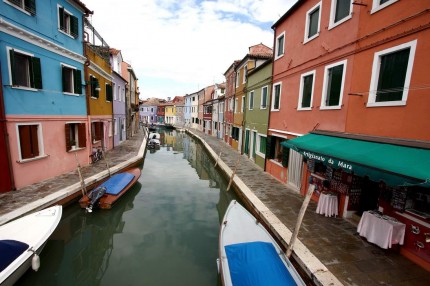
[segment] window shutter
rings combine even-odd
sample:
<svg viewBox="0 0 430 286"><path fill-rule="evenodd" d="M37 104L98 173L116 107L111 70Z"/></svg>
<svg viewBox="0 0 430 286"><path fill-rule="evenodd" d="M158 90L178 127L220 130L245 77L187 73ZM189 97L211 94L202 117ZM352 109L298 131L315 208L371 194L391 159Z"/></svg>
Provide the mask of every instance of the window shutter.
<svg viewBox="0 0 430 286"><path fill-rule="evenodd" d="M74 93L77 94L82 94L82 90L81 75L81 70L76 69L73 73L74 75ZM81 146L80 144L79 146Z"/></svg>
<svg viewBox="0 0 430 286"><path fill-rule="evenodd" d="M62 66L62 91L65 92L66 92L66 80L67 82L66 73L66 69L68 69L64 66Z"/></svg>
<svg viewBox="0 0 430 286"><path fill-rule="evenodd" d="M86 136L85 123L81 123L79 124L78 125L78 143L80 148L86 147Z"/></svg>
<svg viewBox="0 0 430 286"><path fill-rule="evenodd" d="M42 82L41 64L39 58L34 57L32 58L31 59L31 87L38 89L43 89Z"/></svg>
<svg viewBox="0 0 430 286"><path fill-rule="evenodd" d="M30 125L31 134L31 138L32 152L33 156L31 157L35 157L39 156L38 136L38 125Z"/></svg>
<svg viewBox="0 0 430 286"><path fill-rule="evenodd" d="M20 144L21 154L22 159L27 159L32 157L31 153L31 145L30 126L28 125L22 125L18 127Z"/></svg>
<svg viewBox="0 0 430 286"><path fill-rule="evenodd" d="M59 9L59 15L60 29L63 30L64 30L64 9L65 8L61 7Z"/></svg>
<svg viewBox="0 0 430 286"><path fill-rule="evenodd" d="M100 88L98 79L96 78L94 78L95 83L94 84L94 93L96 98L99 98L99 88Z"/></svg>
<svg viewBox="0 0 430 286"><path fill-rule="evenodd" d="M108 101L112 101L113 96L112 93L112 86L109 84L107 84L106 87L106 100Z"/></svg>
<svg viewBox="0 0 430 286"><path fill-rule="evenodd" d="M12 49L9 51L10 55L10 62L11 70L12 84L13 86L18 84L16 83L15 68L15 53L13 49Z"/></svg>
<svg viewBox="0 0 430 286"><path fill-rule="evenodd" d="M66 151L70 151L71 150L70 133L70 126L69 124L65 124L65 139Z"/></svg>
<svg viewBox="0 0 430 286"><path fill-rule="evenodd" d="M103 123L101 122L97 122L95 125L95 137L97 141L101 140L102 136L102 127Z"/></svg>
<svg viewBox="0 0 430 286"><path fill-rule="evenodd" d="M71 34L74 38L78 38L79 34L78 22L78 18L74 16L70 16L71 32Z"/></svg>
<svg viewBox="0 0 430 286"><path fill-rule="evenodd" d="M326 105L329 106L335 106L339 105L340 101L340 96L343 72L344 65L339 65L329 69L329 78L327 90L327 94Z"/></svg>
<svg viewBox="0 0 430 286"><path fill-rule="evenodd" d="M36 9L35 0L26 0L24 1L25 5L25 10L31 14L31 15L35 15L36 13Z"/></svg>
<svg viewBox="0 0 430 286"><path fill-rule="evenodd" d="M273 159L274 157L274 149L272 152L272 141L273 137L268 135L266 139L266 157L269 159Z"/></svg>

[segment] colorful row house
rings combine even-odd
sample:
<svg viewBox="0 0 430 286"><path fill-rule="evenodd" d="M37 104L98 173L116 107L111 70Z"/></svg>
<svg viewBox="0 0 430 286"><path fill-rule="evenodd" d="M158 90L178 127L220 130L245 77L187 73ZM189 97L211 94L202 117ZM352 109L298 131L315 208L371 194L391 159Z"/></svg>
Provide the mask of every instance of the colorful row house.
<svg viewBox="0 0 430 286"><path fill-rule="evenodd" d="M406 225L404 245L400 247L400 252L430 271L430 226L427 221L430 217L430 133L428 129L430 122L430 114L426 109L430 104L426 69L429 65L430 35L428 24L430 13L428 1L375 0L366 2L310 0L299 1L273 25L275 46L273 62L273 76L266 153L266 171L298 192L305 194L311 182L318 187L313 199L318 201L321 192L326 190L336 194L339 199L339 216L359 219L364 211L377 210L395 218Z"/></svg>
<svg viewBox="0 0 430 286"><path fill-rule="evenodd" d="M120 72L122 57L119 51L110 48L87 19L93 13L79 0L36 1L32 0L26 1L6 0L0 2L0 130L4 136L0 136L0 162L2 171L0 175L0 193L21 188L40 181L60 175L75 169L77 161L82 165L90 164L93 151L97 149L109 150L125 139L124 109L120 108L121 102L125 105L125 95L129 81ZM138 96L137 77L134 82L134 103Z"/></svg>

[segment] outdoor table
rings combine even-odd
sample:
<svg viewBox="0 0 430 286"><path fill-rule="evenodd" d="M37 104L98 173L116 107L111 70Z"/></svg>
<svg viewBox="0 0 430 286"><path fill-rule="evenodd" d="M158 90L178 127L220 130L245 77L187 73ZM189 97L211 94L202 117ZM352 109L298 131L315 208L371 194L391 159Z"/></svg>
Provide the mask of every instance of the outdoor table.
<svg viewBox="0 0 430 286"><path fill-rule="evenodd" d="M377 245L385 249L391 248L392 244L398 244L403 245L404 241L405 231L406 225L398 221L394 218L387 216L383 216L377 213L365 211L362 216L358 226L357 231L361 236L365 237L368 241Z"/></svg>
<svg viewBox="0 0 430 286"><path fill-rule="evenodd" d="M325 215L326 217L337 216L338 214L338 199L337 195L333 194L326 193L321 193L319 199L316 211L316 213Z"/></svg>

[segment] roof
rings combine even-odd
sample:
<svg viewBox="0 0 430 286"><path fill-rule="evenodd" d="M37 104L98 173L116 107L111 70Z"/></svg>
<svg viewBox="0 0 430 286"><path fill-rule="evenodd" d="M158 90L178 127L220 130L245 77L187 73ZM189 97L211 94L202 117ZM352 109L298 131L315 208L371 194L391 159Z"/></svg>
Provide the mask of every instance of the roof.
<svg viewBox="0 0 430 286"><path fill-rule="evenodd" d="M114 48L110 48L109 50L111 54L116 55L122 51L120 50L118 50Z"/></svg>
<svg viewBox="0 0 430 286"><path fill-rule="evenodd" d="M94 12L88 9L84 3L78 0L73 0L73 2L75 2L83 11L84 9L84 11L86 15L93 14Z"/></svg>
<svg viewBox="0 0 430 286"><path fill-rule="evenodd" d="M241 60L235 60L224 73L225 76L226 74L226 73L230 70L235 68L238 63L239 65L240 61Z"/></svg>
<svg viewBox="0 0 430 286"><path fill-rule="evenodd" d="M240 66L249 59L269 59L273 58L273 50L270 48L261 43L260 44L249 47L249 52L240 62L237 66Z"/></svg>

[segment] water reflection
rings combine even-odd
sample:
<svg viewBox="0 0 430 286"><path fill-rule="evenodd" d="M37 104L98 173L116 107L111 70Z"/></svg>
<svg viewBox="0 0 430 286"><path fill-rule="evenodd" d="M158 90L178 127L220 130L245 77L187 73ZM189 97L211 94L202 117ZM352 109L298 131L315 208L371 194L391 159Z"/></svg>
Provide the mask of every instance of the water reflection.
<svg viewBox="0 0 430 286"><path fill-rule="evenodd" d="M218 277L216 265L219 224L231 199L236 199L233 191L225 192L228 182L214 169L214 164L202 146L184 133L177 133L173 130L159 130L161 147L153 153L147 153L139 182L109 210L95 212L90 215L85 213L76 203L64 209L62 221L43 251L41 255L42 266L38 273L30 271L19 281L18 285L169 285L218 285Z"/></svg>

